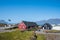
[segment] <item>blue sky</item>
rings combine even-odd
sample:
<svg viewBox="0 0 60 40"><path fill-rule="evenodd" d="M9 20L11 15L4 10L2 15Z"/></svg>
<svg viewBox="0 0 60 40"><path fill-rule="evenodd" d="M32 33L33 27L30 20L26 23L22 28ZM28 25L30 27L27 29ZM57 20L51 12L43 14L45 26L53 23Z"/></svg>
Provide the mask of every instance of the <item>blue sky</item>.
<svg viewBox="0 0 60 40"><path fill-rule="evenodd" d="M50 19L53 18L51 19L56 18L60 18L60 1L58 0L0 0L0 20L4 20L8 21L8 19L11 19L12 24L13 23L17 23L23 20L30 21L37 21Z"/></svg>

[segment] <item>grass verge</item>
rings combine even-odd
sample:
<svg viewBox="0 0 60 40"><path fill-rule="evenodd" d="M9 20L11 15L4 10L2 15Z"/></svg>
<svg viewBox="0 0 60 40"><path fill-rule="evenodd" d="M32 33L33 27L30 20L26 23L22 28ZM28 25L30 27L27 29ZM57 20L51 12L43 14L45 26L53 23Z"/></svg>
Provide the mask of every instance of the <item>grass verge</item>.
<svg viewBox="0 0 60 40"><path fill-rule="evenodd" d="M18 30L11 32L0 33L0 40L30 40L30 37L34 36L33 35L33 31L29 31L21 32ZM38 35L37 33L37 38L38 36L37 40L45 40L45 39L44 35Z"/></svg>

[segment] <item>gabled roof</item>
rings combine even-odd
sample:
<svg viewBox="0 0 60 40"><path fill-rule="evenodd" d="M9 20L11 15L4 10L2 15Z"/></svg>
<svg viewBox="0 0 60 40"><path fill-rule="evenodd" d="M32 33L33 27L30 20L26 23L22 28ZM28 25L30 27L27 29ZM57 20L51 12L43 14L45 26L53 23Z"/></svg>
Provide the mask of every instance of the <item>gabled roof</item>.
<svg viewBox="0 0 60 40"><path fill-rule="evenodd" d="M48 26L46 27L52 27L52 25L48 23L43 24Z"/></svg>
<svg viewBox="0 0 60 40"><path fill-rule="evenodd" d="M36 26L38 25L34 22L31 22L23 21L24 23L27 27L32 26Z"/></svg>
<svg viewBox="0 0 60 40"><path fill-rule="evenodd" d="M43 28L44 26L44 29L48 29L51 30L52 29L52 25L48 23L46 23L41 27Z"/></svg>

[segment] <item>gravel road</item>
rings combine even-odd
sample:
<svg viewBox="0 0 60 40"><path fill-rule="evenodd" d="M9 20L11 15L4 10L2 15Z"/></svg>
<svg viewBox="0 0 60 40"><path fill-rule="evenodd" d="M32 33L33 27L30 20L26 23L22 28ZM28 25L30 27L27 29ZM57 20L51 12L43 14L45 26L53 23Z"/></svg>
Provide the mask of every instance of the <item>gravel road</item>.
<svg viewBox="0 0 60 40"><path fill-rule="evenodd" d="M40 34L44 34L46 38L46 40L60 40L60 33L50 33L40 32L36 32L34 33Z"/></svg>

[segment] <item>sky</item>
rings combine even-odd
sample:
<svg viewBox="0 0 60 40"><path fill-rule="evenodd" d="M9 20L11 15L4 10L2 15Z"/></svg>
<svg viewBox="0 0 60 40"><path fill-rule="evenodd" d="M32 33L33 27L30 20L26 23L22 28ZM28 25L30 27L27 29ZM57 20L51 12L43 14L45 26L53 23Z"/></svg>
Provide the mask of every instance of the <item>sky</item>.
<svg viewBox="0 0 60 40"><path fill-rule="evenodd" d="M60 18L60 0L0 0L0 20L4 20L8 22L10 22L7 20L11 19L11 23L16 23L20 22L24 20L25 21L34 21L35 22L36 21L45 20L57 18Z"/></svg>

